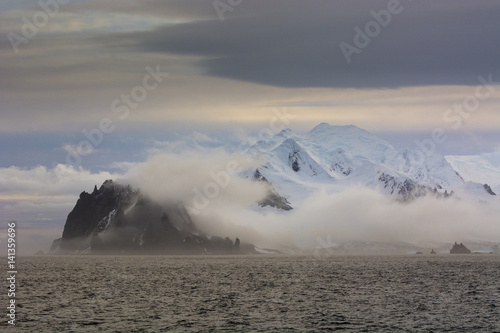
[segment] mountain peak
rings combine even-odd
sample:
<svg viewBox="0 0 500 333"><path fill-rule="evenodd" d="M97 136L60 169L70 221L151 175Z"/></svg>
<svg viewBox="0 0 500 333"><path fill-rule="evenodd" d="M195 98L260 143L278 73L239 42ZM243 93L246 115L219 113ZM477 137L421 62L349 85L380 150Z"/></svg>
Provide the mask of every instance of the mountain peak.
<svg viewBox="0 0 500 333"><path fill-rule="evenodd" d="M295 136L294 132L289 128L286 128L282 130L275 136L279 137L288 138L292 136Z"/></svg>
<svg viewBox="0 0 500 333"><path fill-rule="evenodd" d="M309 131L309 133L316 133L328 131L337 130L357 130L365 132L364 130L354 125L332 125L328 123L324 122L322 122Z"/></svg>
<svg viewBox="0 0 500 333"><path fill-rule="evenodd" d="M332 127L333 126L325 122L323 122L317 125L311 130L310 129L309 133L323 132L331 129Z"/></svg>
<svg viewBox="0 0 500 333"><path fill-rule="evenodd" d="M354 125L333 125L323 122L322 122L307 133L307 136L314 138L324 137L339 136L337 135L346 136L344 135L351 136L374 136L365 130Z"/></svg>
<svg viewBox="0 0 500 333"><path fill-rule="evenodd" d="M290 128L286 128L282 130L281 129L280 134L283 133L283 134L286 133L293 133L293 132Z"/></svg>

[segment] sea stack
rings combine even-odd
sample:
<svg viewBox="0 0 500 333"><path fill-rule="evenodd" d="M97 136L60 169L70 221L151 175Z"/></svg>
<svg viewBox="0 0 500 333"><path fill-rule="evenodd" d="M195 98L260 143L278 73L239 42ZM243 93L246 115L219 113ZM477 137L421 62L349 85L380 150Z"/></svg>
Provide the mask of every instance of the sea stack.
<svg viewBox="0 0 500 333"><path fill-rule="evenodd" d="M462 244L464 243L457 244L455 241L455 243L450 251L450 254L469 254L472 252L468 249Z"/></svg>

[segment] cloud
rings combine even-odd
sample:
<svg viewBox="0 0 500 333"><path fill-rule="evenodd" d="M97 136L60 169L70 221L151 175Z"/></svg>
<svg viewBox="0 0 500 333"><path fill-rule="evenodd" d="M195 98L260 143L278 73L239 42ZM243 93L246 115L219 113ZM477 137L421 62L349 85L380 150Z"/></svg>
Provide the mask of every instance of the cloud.
<svg viewBox="0 0 500 333"><path fill-rule="evenodd" d="M225 170L229 161L236 160L242 169L253 169L263 161L248 161L244 157L213 150L209 153L161 154L153 156L146 162L130 170L125 177L155 199L162 201L182 201L199 228L209 234L236 237L263 247L297 246L312 249L318 245L317 239L328 235L334 242L343 242L352 240L413 243L428 242L446 243L469 240L496 241L500 240L500 227L497 222L500 211L500 206L493 203L482 203L451 198L446 200L429 197L421 198L408 204L401 204L373 189L357 186L348 187L339 193L317 192L288 212L278 211L269 207L262 209L255 204L264 196L266 189L255 183L232 176L228 187L217 186L217 181L212 175ZM213 184L206 191L216 193L213 199L204 194L206 184ZM198 210L205 200L207 205Z"/></svg>
<svg viewBox="0 0 500 333"><path fill-rule="evenodd" d="M88 170L81 168L76 168L67 165L59 164L51 169L44 166L39 166L29 169L25 169L17 167L0 168L0 193L4 198L19 195L45 197L46 196L76 195L85 190L91 190L95 184L100 185L104 180L116 177L116 175L109 172L92 173Z"/></svg>
<svg viewBox="0 0 500 333"><path fill-rule="evenodd" d="M254 211L213 211L209 214L198 218L200 227L206 231L215 230L223 230L231 237L240 237L261 246L297 245L307 249L313 249L319 245L317 239L327 237L336 243L352 241L406 242L416 244L423 242L450 243L457 241L473 240L498 242L500 238L500 227L497 222L500 211L500 205L475 203L452 199L445 200L428 197L419 199L408 204L401 204L371 189L353 186L340 193L329 194L324 192L319 192L311 196L301 205L288 213L266 210L264 214Z"/></svg>
<svg viewBox="0 0 500 333"><path fill-rule="evenodd" d="M339 48L340 41L352 42L355 27L372 20L370 11L387 8L387 0L365 1L245 1L220 21L211 1L73 1L61 7L61 11L16 55L7 37L8 31L21 31L23 15L29 16L38 7L36 3L22 10L12 3L0 12L0 53L5 60L0 66L0 91L2 102L0 131L8 133L49 131L62 132L95 128L102 117L110 117L118 126L117 131L123 128L143 131L175 125L199 126L210 123L225 124L229 121L248 123L265 121L271 106L289 105L297 110L301 122L317 123L323 121L357 125L370 129L404 124L408 128L429 129L442 122L443 94L449 99L449 89L460 95L443 108L448 108L474 92L474 87L463 93L457 85L477 85L477 75L493 74L493 80L498 81L500 77L496 63L499 55L498 30L499 2L486 0L479 4L464 0L427 2L402 0L403 11L348 65ZM158 64L171 74L123 123L111 109L112 102L142 82L146 67ZM481 104L481 115L466 119L467 126L478 128L492 127L499 115L494 109L496 99ZM371 93L383 95L384 100L375 101L366 96ZM438 88L425 85L447 85Z"/></svg>
<svg viewBox="0 0 500 333"><path fill-rule="evenodd" d="M239 177L238 173L244 170L255 168L261 165L262 161L252 159L245 155L231 155L219 150L212 149L202 153L190 151L179 154L170 154L162 153L154 155L144 162L132 167L123 177L122 182L130 183L155 200L162 202L182 202L196 211L204 211L207 207L230 206L236 209L251 205L264 197L266 189L259 184Z"/></svg>
<svg viewBox="0 0 500 333"><path fill-rule="evenodd" d="M148 31L109 35L105 40L129 50L200 56L204 58L200 63L207 75L284 87L345 87L368 88L434 85L475 85L477 76L492 73L496 77L500 76L496 65L500 50L498 39L500 4L494 1L473 5L466 1L413 2L401 1L402 13L393 16L389 25L381 30L358 55L354 53L352 63L347 63L339 46L342 41L354 45L355 27L363 29L368 22L376 20L369 12L387 9L388 0L373 1L306 1L255 1L236 8L222 23L218 20L197 20L181 24L169 25Z"/></svg>

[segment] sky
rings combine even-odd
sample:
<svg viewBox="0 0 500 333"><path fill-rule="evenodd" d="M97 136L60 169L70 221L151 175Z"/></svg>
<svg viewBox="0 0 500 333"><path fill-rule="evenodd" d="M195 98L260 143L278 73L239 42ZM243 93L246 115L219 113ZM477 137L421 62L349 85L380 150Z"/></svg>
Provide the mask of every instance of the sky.
<svg viewBox="0 0 500 333"><path fill-rule="evenodd" d="M278 108L294 116L288 127L305 132L321 122L339 125L354 124L386 139L398 148L415 146L415 139L428 139L435 129L442 129L449 138L436 148L440 153L458 155L487 154L500 150L500 33L500 1L420 1L233 0L173 1L143 0L69 0L35 1L1 0L0 5L0 97L0 206L2 223L12 219L23 221L26 229L58 233L79 192L122 173L130 165L145 161L155 152L195 138L232 145L254 134L269 123Z"/></svg>

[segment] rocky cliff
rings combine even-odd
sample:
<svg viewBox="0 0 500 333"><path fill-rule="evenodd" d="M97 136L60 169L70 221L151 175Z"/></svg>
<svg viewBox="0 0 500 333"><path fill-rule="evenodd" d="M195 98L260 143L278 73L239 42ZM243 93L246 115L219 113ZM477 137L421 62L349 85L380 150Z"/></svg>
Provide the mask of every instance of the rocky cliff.
<svg viewBox="0 0 500 333"><path fill-rule="evenodd" d="M90 253L113 253L136 254L144 253L163 254L235 254L254 253L253 245L241 243L237 237L234 242L230 239L213 236L209 237L197 228L182 204L160 204L153 201L139 191L128 185L122 185L107 179L98 190L96 186L92 193L82 192L73 210L69 213L63 232L62 238L54 241L51 250L52 254L69 253L83 254Z"/></svg>

